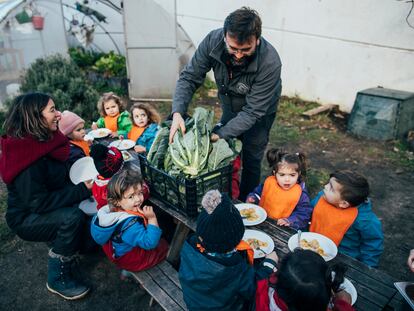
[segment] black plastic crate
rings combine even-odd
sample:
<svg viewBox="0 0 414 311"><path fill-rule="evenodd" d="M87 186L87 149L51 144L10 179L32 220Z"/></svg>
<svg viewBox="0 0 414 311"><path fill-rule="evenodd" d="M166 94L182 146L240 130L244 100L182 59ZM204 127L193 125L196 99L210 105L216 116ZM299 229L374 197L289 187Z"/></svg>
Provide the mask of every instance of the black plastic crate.
<svg viewBox="0 0 414 311"><path fill-rule="evenodd" d="M151 191L151 196L154 196L177 211L185 213L188 217L193 217L197 216L201 207L201 199L206 192L213 189L217 189L221 192L227 192L231 198L231 190L232 172L233 168L231 164L208 173L192 178L176 178L169 175L164 171L152 166L143 155L139 155L141 171L143 177L149 186Z"/></svg>

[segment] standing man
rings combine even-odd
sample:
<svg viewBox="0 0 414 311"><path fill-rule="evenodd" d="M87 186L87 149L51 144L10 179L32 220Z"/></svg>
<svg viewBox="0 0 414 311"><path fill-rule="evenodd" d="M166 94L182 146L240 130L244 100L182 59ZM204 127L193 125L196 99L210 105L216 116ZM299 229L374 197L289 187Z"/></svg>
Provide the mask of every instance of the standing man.
<svg viewBox="0 0 414 311"><path fill-rule="evenodd" d="M223 113L219 124L213 132L211 140L215 141L219 139L239 138L243 141L242 158L242 174L239 199L244 201L248 193L252 191L260 182L261 163L268 140L270 130L275 118L278 102L281 92L281 62L278 54L274 47L261 36L261 19L256 11L244 6L228 15L225 20L223 28L211 31L200 44L193 57L181 73L177 83L172 108L173 121L170 132L170 143L179 127L185 133L185 125L183 117L195 91L203 82L208 71L213 69Z"/></svg>

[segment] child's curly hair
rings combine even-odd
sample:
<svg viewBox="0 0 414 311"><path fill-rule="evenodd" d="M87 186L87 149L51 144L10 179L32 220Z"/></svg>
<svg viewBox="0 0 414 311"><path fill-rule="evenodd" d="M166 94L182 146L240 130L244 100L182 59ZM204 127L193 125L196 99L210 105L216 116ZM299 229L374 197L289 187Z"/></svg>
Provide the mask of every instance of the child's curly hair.
<svg viewBox="0 0 414 311"><path fill-rule="evenodd" d="M104 106L105 103L110 100L114 100L117 105L118 105L120 113L124 111L126 108L126 104L120 97L116 95L112 92L107 92L109 93L104 93L100 98L97 105L98 110L101 116L105 117L106 115L105 111Z"/></svg>
<svg viewBox="0 0 414 311"><path fill-rule="evenodd" d="M150 103L142 102L140 103L136 103L133 105L132 106L130 110L130 115L133 122L133 113L134 109L140 109L144 110L148 117L149 125L150 123L154 123L158 124L161 122L161 118L159 114L155 108Z"/></svg>

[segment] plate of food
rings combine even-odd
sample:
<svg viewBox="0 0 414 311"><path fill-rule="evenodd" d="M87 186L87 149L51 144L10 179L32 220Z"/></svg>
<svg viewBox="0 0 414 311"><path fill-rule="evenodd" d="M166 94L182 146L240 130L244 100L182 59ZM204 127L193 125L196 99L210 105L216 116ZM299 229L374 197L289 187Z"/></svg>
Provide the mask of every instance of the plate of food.
<svg viewBox="0 0 414 311"><path fill-rule="evenodd" d="M344 281L339 287L340 290L344 290L351 295L351 305L354 305L357 299L357 292L355 287L349 279L345 278L344 277Z"/></svg>
<svg viewBox="0 0 414 311"><path fill-rule="evenodd" d="M117 140L112 142L109 146L118 148L120 150L127 150L133 148L135 145L135 141L127 139L123 139L121 140Z"/></svg>
<svg viewBox="0 0 414 311"><path fill-rule="evenodd" d="M270 236L263 232L262 231L254 230L247 229L242 239L246 242L253 248L254 252L254 258L260 258L270 253L274 250L274 242Z"/></svg>
<svg viewBox="0 0 414 311"><path fill-rule="evenodd" d="M125 151L122 151L122 154L124 161L128 161L133 159L132 155L127 151L123 150Z"/></svg>
<svg viewBox="0 0 414 311"><path fill-rule="evenodd" d="M259 224L266 220L267 216L267 214L265 210L261 207L257 205L250 203L240 203L235 205L236 207L239 211L243 219L243 222L245 226L250 226Z"/></svg>
<svg viewBox="0 0 414 311"><path fill-rule="evenodd" d="M331 260L336 257L337 253L337 247L333 241L327 237L323 235L317 233L311 232L302 232L301 234L300 245L298 245L298 234L291 236L288 241L288 247L292 252L295 248L299 247L303 249L308 249L313 251L317 253L323 257L327 261Z"/></svg>
<svg viewBox="0 0 414 311"><path fill-rule="evenodd" d="M84 137L84 141L93 141L94 139L94 137L92 135L88 134L87 133Z"/></svg>
<svg viewBox="0 0 414 311"><path fill-rule="evenodd" d="M106 128L99 128L95 130L92 130L87 134L95 138L102 138L106 137L112 133L111 130L110 130Z"/></svg>
<svg viewBox="0 0 414 311"><path fill-rule="evenodd" d="M80 183L81 182L83 182L95 179L99 174L97 171L92 158L90 157L83 157L78 160L74 163L70 169L69 174L70 180L76 185Z"/></svg>

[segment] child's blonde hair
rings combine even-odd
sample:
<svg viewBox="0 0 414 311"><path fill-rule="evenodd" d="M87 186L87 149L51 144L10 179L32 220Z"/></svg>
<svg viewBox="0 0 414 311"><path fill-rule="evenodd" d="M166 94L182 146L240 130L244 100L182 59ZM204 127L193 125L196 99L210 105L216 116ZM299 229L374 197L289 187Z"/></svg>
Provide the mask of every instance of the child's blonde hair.
<svg viewBox="0 0 414 311"><path fill-rule="evenodd" d="M140 103L136 103L131 107L130 112L131 118L133 122L133 113L134 109L140 109L144 110L148 117L149 123L154 123L158 124L161 122L161 118L159 114L155 108L149 103L144 102Z"/></svg>
<svg viewBox="0 0 414 311"><path fill-rule="evenodd" d="M110 100L114 100L116 104L117 104L119 108L119 112L123 112L124 111L126 107L126 103L118 96L116 95L112 92L107 92L109 93L104 93L100 98L97 105L98 110L101 116L105 117L106 115L105 111L104 106L105 103Z"/></svg>

